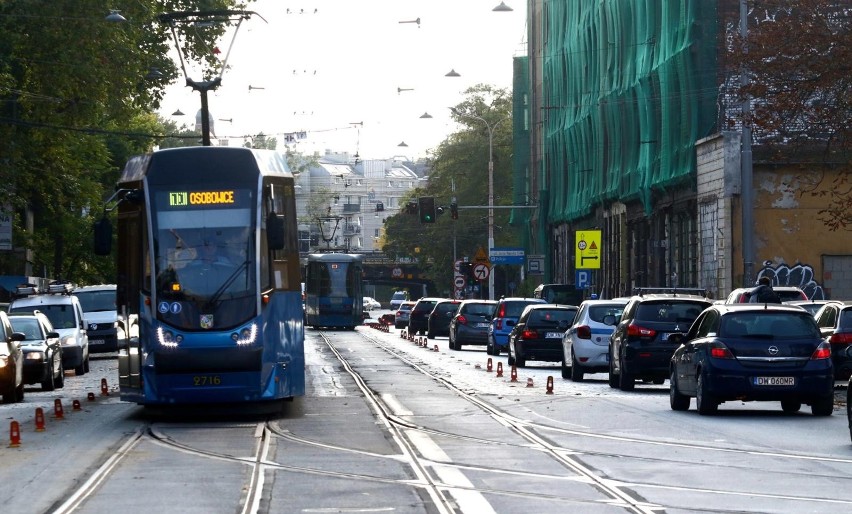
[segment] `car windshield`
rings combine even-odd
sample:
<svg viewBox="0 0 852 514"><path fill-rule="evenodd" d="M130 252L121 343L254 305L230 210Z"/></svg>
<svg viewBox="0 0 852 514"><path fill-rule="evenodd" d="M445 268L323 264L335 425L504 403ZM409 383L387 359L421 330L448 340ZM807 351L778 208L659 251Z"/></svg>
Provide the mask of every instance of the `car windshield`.
<svg viewBox="0 0 852 514"><path fill-rule="evenodd" d="M110 311L116 311L116 290L93 290L91 291L77 291L73 293L79 299L82 308L84 312Z"/></svg>
<svg viewBox="0 0 852 514"><path fill-rule="evenodd" d="M634 319L645 321L668 322L691 323L695 320L705 307L703 304L692 302L656 301L652 302L645 302L639 305Z"/></svg>
<svg viewBox="0 0 852 514"><path fill-rule="evenodd" d="M820 333L813 317L805 313L795 313L759 310L746 312L730 313L722 318L721 335L731 337L780 338L820 338Z"/></svg>
<svg viewBox="0 0 852 514"><path fill-rule="evenodd" d="M43 341L38 322L35 318L26 318L10 317L10 321L14 332L20 332L24 334L26 341Z"/></svg>
<svg viewBox="0 0 852 514"><path fill-rule="evenodd" d="M591 320L599 323L603 323L605 317L610 315L615 317L616 320L620 318L624 309L625 305L598 305L589 307L588 315Z"/></svg>
<svg viewBox="0 0 852 514"><path fill-rule="evenodd" d="M493 311L493 304L476 303L465 305L463 309L463 313L467 314L478 315L483 315L481 316L490 315Z"/></svg>

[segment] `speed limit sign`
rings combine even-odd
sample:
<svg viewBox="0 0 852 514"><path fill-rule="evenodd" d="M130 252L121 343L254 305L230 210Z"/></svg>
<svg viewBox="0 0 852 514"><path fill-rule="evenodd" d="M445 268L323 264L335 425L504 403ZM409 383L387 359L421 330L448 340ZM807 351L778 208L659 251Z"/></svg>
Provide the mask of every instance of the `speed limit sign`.
<svg viewBox="0 0 852 514"><path fill-rule="evenodd" d="M490 270L487 264L481 263L476 263L473 268L473 272L474 278L480 281L488 279Z"/></svg>

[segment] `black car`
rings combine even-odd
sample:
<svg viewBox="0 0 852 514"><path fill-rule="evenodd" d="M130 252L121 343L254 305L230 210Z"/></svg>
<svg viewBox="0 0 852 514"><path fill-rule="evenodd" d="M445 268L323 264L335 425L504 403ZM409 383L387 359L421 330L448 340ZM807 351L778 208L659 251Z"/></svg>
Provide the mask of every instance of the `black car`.
<svg viewBox="0 0 852 514"><path fill-rule="evenodd" d="M9 313L9 319L14 331L24 334L24 338L21 342L21 348L24 355L23 378L25 384L39 384L44 391L51 391L64 386L64 369L62 361L62 349L59 335L54 329L45 315L37 311L32 314L18 313Z"/></svg>
<svg viewBox="0 0 852 514"><path fill-rule="evenodd" d="M823 338L827 339L830 344L835 376L835 380L848 380L852 374L852 337L852 303L830 302L822 306L814 316Z"/></svg>
<svg viewBox="0 0 852 514"><path fill-rule="evenodd" d="M803 403L810 405L815 416L832 415L834 399L834 376L830 344L823 339L812 315L798 307L778 305L712 305L702 312L686 334L674 334L669 339L679 344L670 361L670 405L673 410L688 410L692 396L696 398L696 409L703 415L714 413L720 403L727 401L780 401L783 412L797 412Z"/></svg>
<svg viewBox="0 0 852 514"><path fill-rule="evenodd" d="M526 367L526 360L561 362L563 357L562 348L562 339L565 332L571 325L579 308L575 306L548 304L531 304L524 309L509 335L508 354L508 364L518 367Z"/></svg>
<svg viewBox="0 0 852 514"><path fill-rule="evenodd" d="M701 312L713 303L705 297L702 290L679 288L638 289L628 303L611 337L609 347L609 386L626 391L633 390L637 379L661 385L668 378L671 357L677 345L668 340L669 334L686 332Z"/></svg>
<svg viewBox="0 0 852 514"><path fill-rule="evenodd" d="M483 300L469 299L462 302L456 314L450 323L449 336L449 349L454 350L461 350L463 344L484 345L488 344L488 330L490 320L497 302L493 300Z"/></svg>
<svg viewBox="0 0 852 514"><path fill-rule="evenodd" d="M461 303L461 300L442 300L437 303L428 317L427 322L427 338L434 338L440 336L448 336L449 332L450 322L458 310Z"/></svg>
<svg viewBox="0 0 852 514"><path fill-rule="evenodd" d="M445 298L429 297L419 298L411 310L409 317L408 328L407 332L411 335L415 335L420 334L425 335L428 329L428 319L429 315L439 301L447 300Z"/></svg>

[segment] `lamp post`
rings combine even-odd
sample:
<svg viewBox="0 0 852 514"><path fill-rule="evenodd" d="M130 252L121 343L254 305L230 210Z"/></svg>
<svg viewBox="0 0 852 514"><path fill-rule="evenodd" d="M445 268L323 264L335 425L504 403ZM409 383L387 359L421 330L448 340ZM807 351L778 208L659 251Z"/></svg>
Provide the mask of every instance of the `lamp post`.
<svg viewBox="0 0 852 514"><path fill-rule="evenodd" d="M501 118L492 124L485 119L479 116L460 112L457 108L451 107L451 111L458 116L474 119L482 122L487 127L489 142L488 181L488 248L489 254L494 245L494 192L493 169L494 165L493 160L493 134L496 126L508 118ZM488 278L489 300L494 300L494 273L490 272Z"/></svg>

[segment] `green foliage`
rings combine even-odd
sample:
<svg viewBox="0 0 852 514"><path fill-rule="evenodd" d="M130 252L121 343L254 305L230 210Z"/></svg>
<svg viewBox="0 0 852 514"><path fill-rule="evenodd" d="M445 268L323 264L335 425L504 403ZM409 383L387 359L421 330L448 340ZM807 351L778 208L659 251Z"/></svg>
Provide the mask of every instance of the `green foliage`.
<svg viewBox="0 0 852 514"><path fill-rule="evenodd" d="M494 205L512 205L511 158L512 127L511 120L511 97L506 90L484 85L477 85L465 91L466 98L454 108L456 112L481 118L486 121L454 114L455 121L464 126L462 131L451 135L441 143L434 153L427 187L413 190L409 196L400 200L400 206L424 196L433 196L437 206L444 206L444 213L438 216L435 223L421 224L417 213L409 214L404 210L386 220L383 251L392 258L417 257L426 276L437 284L452 284L453 258L461 259L465 256L472 260L479 247L487 250L488 224L488 180L489 138L487 124L493 128ZM510 209L494 209L495 246L518 246L519 236L508 223ZM449 206L454 195L460 208L458 220L451 220Z"/></svg>
<svg viewBox="0 0 852 514"><path fill-rule="evenodd" d="M92 256L92 221L103 214L103 201L112 194L121 168L130 155L150 150L161 140L168 127L152 114L158 107L166 86L179 78L179 69L169 53L173 46L170 29L157 19L158 13L238 8L237 3L229 0L142 0L121 3L121 15L129 21L123 23L106 22L107 6L100 0L29 0L0 2L0 117L0 204L10 204L16 215L13 235L16 247L30 247L33 273L56 278L61 277L81 283L115 281L113 260ZM183 45L189 57L216 67L208 49L226 27L216 26L194 32ZM23 274L23 252L16 252L0 257L0 274ZM34 232L28 232L22 220L27 209L34 215ZM152 67L158 69L163 77L150 80L145 77Z"/></svg>

